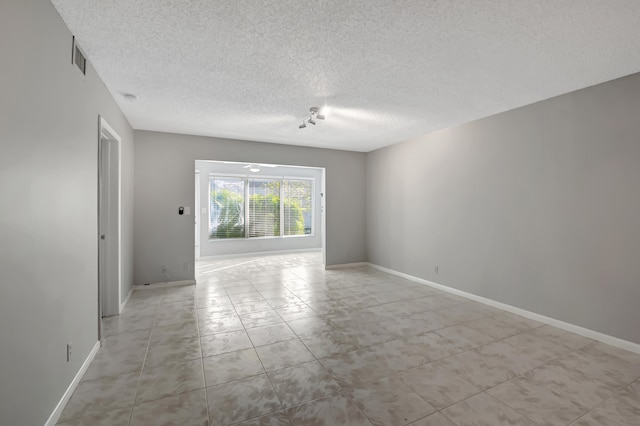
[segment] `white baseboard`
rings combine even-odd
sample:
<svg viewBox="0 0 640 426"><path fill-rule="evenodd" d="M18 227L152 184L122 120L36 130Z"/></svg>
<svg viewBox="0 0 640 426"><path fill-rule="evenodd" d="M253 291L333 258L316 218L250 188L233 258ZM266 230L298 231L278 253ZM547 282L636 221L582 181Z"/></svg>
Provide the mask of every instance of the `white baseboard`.
<svg viewBox="0 0 640 426"><path fill-rule="evenodd" d="M320 248L309 248L305 249L279 250L266 251L258 252L248 252L232 254L223 255L219 255L203 256L196 260L198 261L217 260L231 259L247 257L266 256L290 254L310 252L320 252L323 250Z"/></svg>
<svg viewBox="0 0 640 426"><path fill-rule="evenodd" d="M612 336L539 314L519 308L500 302L433 282L401 272L374 264L367 263L372 267L396 276L427 285L434 288L497 308L571 332L632 352L640 354L640 344L628 341Z"/></svg>
<svg viewBox="0 0 640 426"><path fill-rule="evenodd" d="M46 422L44 426L54 426L58 421L65 407L81 380L86 371L100 349L100 342L98 341L94 346L65 392L52 413Z"/></svg>
<svg viewBox="0 0 640 426"><path fill-rule="evenodd" d="M129 292L127 296L124 301L120 303L119 313L122 313L133 292L134 291L134 287L132 287Z"/></svg>
<svg viewBox="0 0 640 426"><path fill-rule="evenodd" d="M325 270L343 269L360 267L362 266L366 266L371 265L367 262L356 262L352 263L343 264L331 265L327 265L325 266Z"/></svg>
<svg viewBox="0 0 640 426"><path fill-rule="evenodd" d="M154 289L173 287L186 286L195 285L197 281L193 280L182 280L178 281L162 282L147 284L139 285L135 285L132 290L135 291L142 291Z"/></svg>

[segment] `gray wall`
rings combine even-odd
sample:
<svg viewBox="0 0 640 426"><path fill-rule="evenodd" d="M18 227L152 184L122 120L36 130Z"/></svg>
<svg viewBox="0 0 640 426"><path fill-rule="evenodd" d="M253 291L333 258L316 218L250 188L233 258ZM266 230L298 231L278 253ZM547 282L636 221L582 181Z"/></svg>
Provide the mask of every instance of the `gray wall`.
<svg viewBox="0 0 640 426"><path fill-rule="evenodd" d="M166 266L172 280L194 279L194 216L178 216L177 211L179 206L194 206L194 172L195 160L215 160L326 167L326 242L327 264L331 265L365 261L365 154L355 152L332 150L224 139L142 131L135 131L135 219L134 223L135 237L135 280L137 284L166 281L166 277L162 273L162 265ZM188 269L183 269L186 262Z"/></svg>
<svg viewBox="0 0 640 426"><path fill-rule="evenodd" d="M132 283L132 130L91 66L85 78L71 63L71 35L48 0L3 0L0 4L0 197L2 205L0 211L0 425L42 425L50 415L97 340L97 174L98 114L103 115L123 139L123 257L124 293ZM73 361L66 363L66 342L73 342Z"/></svg>
<svg viewBox="0 0 640 426"><path fill-rule="evenodd" d="M640 284L640 74L627 77L436 133L367 154L367 258L373 263L640 344Z"/></svg>

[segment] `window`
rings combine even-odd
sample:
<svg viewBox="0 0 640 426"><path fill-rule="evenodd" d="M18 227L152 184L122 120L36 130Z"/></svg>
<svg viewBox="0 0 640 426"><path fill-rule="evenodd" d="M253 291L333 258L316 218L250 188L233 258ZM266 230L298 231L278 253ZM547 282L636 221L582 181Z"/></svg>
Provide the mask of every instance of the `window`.
<svg viewBox="0 0 640 426"><path fill-rule="evenodd" d="M210 176L209 181L210 194L209 231L211 239L255 238L301 236L312 234L313 228L313 179L289 179L226 177Z"/></svg>
<svg viewBox="0 0 640 426"><path fill-rule="evenodd" d="M313 182L310 180L283 180L283 197L284 203L283 219L284 236L311 234L312 226L312 196Z"/></svg>
<svg viewBox="0 0 640 426"><path fill-rule="evenodd" d="M249 237L267 237L280 236L280 187L281 181L274 179L249 179Z"/></svg>
<svg viewBox="0 0 640 426"><path fill-rule="evenodd" d="M245 236L245 214L244 210L245 202L245 179L237 178L215 177L217 178L210 178L210 219L209 223L210 237L215 239L224 238L241 238Z"/></svg>

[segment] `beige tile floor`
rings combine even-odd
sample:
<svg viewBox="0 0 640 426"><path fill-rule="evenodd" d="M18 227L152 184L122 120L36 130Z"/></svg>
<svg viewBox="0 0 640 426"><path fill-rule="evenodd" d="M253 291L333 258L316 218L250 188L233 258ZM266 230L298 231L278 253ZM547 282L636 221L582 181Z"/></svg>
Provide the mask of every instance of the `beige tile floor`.
<svg viewBox="0 0 640 426"><path fill-rule="evenodd" d="M640 356L570 333L384 273L369 267L324 271L316 253L196 263L198 286L136 291L121 316L104 319L105 337L103 346L66 407L59 422L65 426L92 425L403 425L426 426L509 425L640 426Z"/></svg>

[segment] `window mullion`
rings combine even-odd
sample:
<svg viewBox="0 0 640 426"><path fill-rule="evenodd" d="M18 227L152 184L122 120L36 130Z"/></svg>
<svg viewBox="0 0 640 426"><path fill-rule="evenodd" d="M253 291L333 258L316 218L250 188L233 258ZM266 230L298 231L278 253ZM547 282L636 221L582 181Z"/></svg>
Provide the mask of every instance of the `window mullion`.
<svg viewBox="0 0 640 426"><path fill-rule="evenodd" d="M282 178L280 181L280 237L284 237L284 228L285 224L284 215L284 181Z"/></svg>
<svg viewBox="0 0 640 426"><path fill-rule="evenodd" d="M245 220L245 238L249 238L250 226L249 219L250 221L250 213L249 208L250 210L249 188L249 179L245 177L245 204L244 208Z"/></svg>

